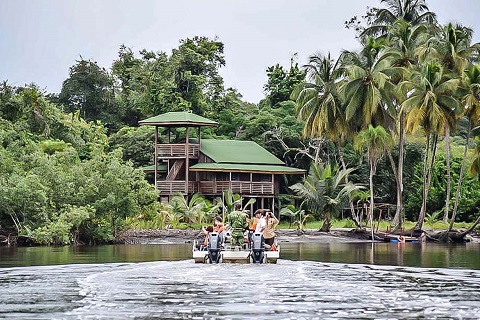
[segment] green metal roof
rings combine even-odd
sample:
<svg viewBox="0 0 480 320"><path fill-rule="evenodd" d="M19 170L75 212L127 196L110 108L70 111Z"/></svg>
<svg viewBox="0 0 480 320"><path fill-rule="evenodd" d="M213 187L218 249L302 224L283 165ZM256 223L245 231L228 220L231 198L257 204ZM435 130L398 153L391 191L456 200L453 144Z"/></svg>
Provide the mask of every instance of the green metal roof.
<svg viewBox="0 0 480 320"><path fill-rule="evenodd" d="M217 163L253 164L276 165L284 165L284 163L262 147L252 141L225 140L201 139L200 151Z"/></svg>
<svg viewBox="0 0 480 320"><path fill-rule="evenodd" d="M205 126L215 126L219 124L214 121L208 119L189 112L169 112L162 114L140 121L139 120L139 125L169 126L184 126L188 125Z"/></svg>
<svg viewBox="0 0 480 320"><path fill-rule="evenodd" d="M155 166L153 165L149 165L151 166L147 166L139 168L145 172L154 172L155 170ZM167 170L167 165L163 164L159 164L161 165L158 165L157 170L159 172L166 172Z"/></svg>
<svg viewBox="0 0 480 320"><path fill-rule="evenodd" d="M265 173L286 174L302 174L306 171L300 169L288 167L280 165L243 164L220 163L199 163L190 167L190 171L201 171L238 172L261 172Z"/></svg>

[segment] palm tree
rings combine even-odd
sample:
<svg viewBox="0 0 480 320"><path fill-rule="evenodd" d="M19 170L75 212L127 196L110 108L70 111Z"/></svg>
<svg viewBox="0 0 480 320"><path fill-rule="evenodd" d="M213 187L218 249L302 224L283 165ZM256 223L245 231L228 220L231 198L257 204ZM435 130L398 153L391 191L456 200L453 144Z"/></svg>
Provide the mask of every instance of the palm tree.
<svg viewBox="0 0 480 320"><path fill-rule="evenodd" d="M474 158L470 167L470 175L474 177L478 177L480 180L480 143L478 143L475 149L475 154ZM480 127L475 128L480 131Z"/></svg>
<svg viewBox="0 0 480 320"><path fill-rule="evenodd" d="M450 77L462 77L463 73L474 53L478 48L478 44L471 45L473 30L469 28L459 25L449 24L442 28L442 31L439 36L434 36L426 43L426 47L431 49L428 51L430 55L438 59L442 64L445 70L448 72ZM445 223L448 221L451 193L451 179L450 156L450 133L454 128L456 121L452 123L446 123L444 128L446 155L447 183L446 190L445 207L443 219ZM459 116L456 120L460 118Z"/></svg>
<svg viewBox="0 0 480 320"><path fill-rule="evenodd" d="M188 202L182 194L178 194L173 196L170 202L177 211L182 213L185 221L191 224L203 224L207 218L205 213L205 209L206 203L205 199L202 195L198 194L194 194Z"/></svg>
<svg viewBox="0 0 480 320"><path fill-rule="evenodd" d="M409 23L413 26L419 25L425 23L432 24L436 22L436 13L430 12L425 0L381 0L381 3L386 5L386 7L374 10L374 16L372 25L366 28L361 35L385 35L392 24L399 19L403 20Z"/></svg>
<svg viewBox="0 0 480 320"><path fill-rule="evenodd" d="M394 87L390 80L391 67L388 58L389 56L384 54L384 46L383 41L376 40L372 38L368 38L364 43L364 47L361 52L357 53L344 51L341 58L345 69L346 79L340 86L339 90L342 96L345 106L345 112L346 126L351 134L362 130L366 128L371 124L392 127L394 121L388 109L393 108L392 95L394 91Z"/></svg>
<svg viewBox="0 0 480 320"><path fill-rule="evenodd" d="M413 72L410 80L404 81L399 84L400 90L406 90L403 92L409 92L409 96L402 104L402 110L406 112L406 130L409 132L414 132L421 128L424 130L426 136L425 155L423 173L423 185L422 204L415 230L421 230L425 216L428 191L432 174L433 165L435 160L438 135L442 133L446 125L449 125L455 121L456 115L459 109L459 102L453 95L459 83L458 79L450 79L444 75L442 66L438 62L432 61L424 64L421 71Z"/></svg>
<svg viewBox="0 0 480 320"><path fill-rule="evenodd" d="M373 222L374 200L374 195L373 176L375 175L378 161L382 156L389 152L393 145L393 140L391 137L382 126L374 127L370 124L367 129L361 131L354 139L354 148L357 150L362 151L366 148L369 165L370 204L370 208L369 213L371 225L372 238L373 240Z"/></svg>
<svg viewBox="0 0 480 320"><path fill-rule="evenodd" d="M303 135L306 137L323 136L327 136L333 141L339 141L344 135L344 126L341 109L341 103L337 91L337 84L341 76L341 72L338 61L334 61L331 57L329 52L326 57L318 53L309 57L309 63L304 66L307 72L307 77L310 82L306 82L296 88L292 94L292 98L296 100L297 112L299 120L305 121Z"/></svg>
<svg viewBox="0 0 480 320"><path fill-rule="evenodd" d="M303 231L305 226L305 223L307 219L313 218L314 217L310 214L305 214L305 210L297 210L294 205L288 205L280 210L280 216L286 216L290 218L290 226L295 225L297 225L297 230L299 230Z"/></svg>
<svg viewBox="0 0 480 320"><path fill-rule="evenodd" d="M463 178L470 139L472 124L476 125L480 124L480 66L474 65L464 73L464 78L463 80L464 84L462 89L466 90L461 100L463 105L466 107L465 113L468 119L467 133L463 156L456 191L453 211L449 226L447 233L453 228L457 212Z"/></svg>
<svg viewBox="0 0 480 320"><path fill-rule="evenodd" d="M309 174L305 177L301 183L297 183L290 187L290 188L299 198L303 200L301 205L305 210L314 214L323 216L324 222L322 226L321 231L329 232L331 227L331 218L339 215L356 191L363 188L350 182L345 182L345 178L355 169L343 169L339 170L336 166L331 166L330 164L324 165L320 163L313 163L310 168Z"/></svg>
<svg viewBox="0 0 480 320"><path fill-rule="evenodd" d="M413 26L411 23L399 18L391 27L388 34L388 47L387 52L390 56L392 68L394 72L392 83L399 83L407 79L410 71L418 65L418 58L415 52L428 38L427 27L423 24ZM407 92L403 92L397 91L394 100L396 115L396 130L391 132L398 136L398 160L396 170L394 169L397 187L397 202L395 215L392 224L395 228L402 228L403 198L403 170L405 142L406 142L404 121L405 117L405 112L401 110L400 105L407 97Z"/></svg>
<svg viewBox="0 0 480 320"><path fill-rule="evenodd" d="M298 119L305 122L303 134L305 137L324 136L328 137L336 146L343 169L347 169L341 146L347 138L348 132L343 114L342 105L337 88L343 72L339 65L340 60L334 61L331 57L329 52L327 56L318 53L309 57L309 64L304 66L307 72L307 79L311 82L306 82L296 88L292 94L292 98L296 100L297 111ZM356 214L352 203L350 203L352 218L359 228L360 226L359 220ZM316 156L315 161L319 160Z"/></svg>

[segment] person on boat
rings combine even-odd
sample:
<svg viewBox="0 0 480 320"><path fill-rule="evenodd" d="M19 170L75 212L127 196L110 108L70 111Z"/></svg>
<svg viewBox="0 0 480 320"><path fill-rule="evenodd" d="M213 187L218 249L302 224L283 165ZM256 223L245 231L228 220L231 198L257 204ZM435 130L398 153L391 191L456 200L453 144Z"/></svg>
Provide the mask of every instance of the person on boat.
<svg viewBox="0 0 480 320"><path fill-rule="evenodd" d="M214 229L213 231L218 233L221 234L224 230L225 232L225 226L224 226L222 217L218 216L216 216L214 220L214 224L213 229Z"/></svg>
<svg viewBox="0 0 480 320"><path fill-rule="evenodd" d="M259 209L255 211L254 216L251 220L251 225L250 223L249 230L250 230L254 232L256 229L256 225L257 227L258 222L262 215L262 213L261 209Z"/></svg>
<svg viewBox="0 0 480 320"><path fill-rule="evenodd" d="M202 250L206 250L208 246L209 234L214 231L214 227L210 225L211 226L203 227L202 228L203 233L204 231L205 237L204 241L201 245L199 249Z"/></svg>
<svg viewBox="0 0 480 320"><path fill-rule="evenodd" d="M232 230L231 246L236 246L243 247L245 242L244 237L244 232L248 227L247 218L245 213L239 210L233 210L228 216L228 220Z"/></svg>
<svg viewBox="0 0 480 320"><path fill-rule="evenodd" d="M263 233L264 230L266 225L266 212L265 210L261 210L260 213L260 217L257 222L255 229L255 233Z"/></svg>
<svg viewBox="0 0 480 320"><path fill-rule="evenodd" d="M263 231L263 235L265 240L265 244L268 244L271 248L274 244L275 238L275 233L274 228L278 225L279 221L274 215L272 211L268 211L265 216L266 223Z"/></svg>

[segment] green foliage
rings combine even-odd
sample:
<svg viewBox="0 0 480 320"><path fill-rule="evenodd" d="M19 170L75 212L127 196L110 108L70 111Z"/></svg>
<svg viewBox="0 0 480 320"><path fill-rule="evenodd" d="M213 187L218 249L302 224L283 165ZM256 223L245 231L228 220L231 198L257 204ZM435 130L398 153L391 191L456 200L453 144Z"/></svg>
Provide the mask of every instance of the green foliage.
<svg viewBox="0 0 480 320"><path fill-rule="evenodd" d="M362 189L362 187L345 181L348 176L354 169L340 169L329 164L325 165L321 164L312 164L308 176L303 179L302 183L297 183L289 188L302 200L301 207L313 214L316 218L322 217L325 221L324 225L322 228L323 231L329 231L331 226L330 223L331 219L339 216L341 212L347 205L349 201L354 195L354 193Z"/></svg>
<svg viewBox="0 0 480 320"><path fill-rule="evenodd" d="M28 121L32 106L27 106L22 109L23 113L17 113L16 121L2 120L0 133L0 221L3 227L17 229L19 234L30 238L35 242L44 244L48 243L63 244L78 242L102 242L111 240L124 224L125 217L135 215L147 210L156 200L156 191L145 180L142 172L123 162L121 150L105 151L107 143L102 125L89 124L81 119L64 114L40 94L34 94L31 88L12 95L10 99L15 101L23 99L35 97L29 102L50 111L42 113L43 128L51 128L46 131ZM59 139L60 136L77 138L69 141ZM34 107L33 114L38 114Z"/></svg>
<svg viewBox="0 0 480 320"><path fill-rule="evenodd" d="M109 145L112 150L119 148L121 148L123 152L123 161L131 161L136 168L144 166L153 165L154 161L154 147L155 135L154 128L149 126L143 126L139 127L124 127L114 134L109 136Z"/></svg>
<svg viewBox="0 0 480 320"><path fill-rule="evenodd" d="M289 70L284 70L283 66L278 64L268 67L266 71L268 79L266 84L264 85L264 89L267 95L268 103L271 107L276 107L279 103L290 100L291 95L296 86L303 82L307 73L298 67L298 63L293 64L293 58Z"/></svg>
<svg viewBox="0 0 480 320"><path fill-rule="evenodd" d="M100 67L95 61L85 60L83 58L70 68L69 76L63 83L61 91L58 97L58 102L64 105L67 112L74 112L79 111L82 118L88 121L92 121L100 120L109 127L116 128L119 126L120 117L114 98L114 80L107 70Z"/></svg>

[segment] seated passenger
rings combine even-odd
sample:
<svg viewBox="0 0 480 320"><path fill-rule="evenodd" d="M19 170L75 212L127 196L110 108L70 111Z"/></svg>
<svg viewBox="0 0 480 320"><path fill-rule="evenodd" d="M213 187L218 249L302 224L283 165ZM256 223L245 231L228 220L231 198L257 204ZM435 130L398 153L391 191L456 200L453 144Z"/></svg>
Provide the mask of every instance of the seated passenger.
<svg viewBox="0 0 480 320"><path fill-rule="evenodd" d="M202 231L204 232L205 236L204 242L201 244L199 249L202 250L207 250L208 244L209 234L214 231L214 230L213 226L209 226L205 227L206 226L202 227Z"/></svg>

